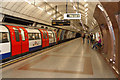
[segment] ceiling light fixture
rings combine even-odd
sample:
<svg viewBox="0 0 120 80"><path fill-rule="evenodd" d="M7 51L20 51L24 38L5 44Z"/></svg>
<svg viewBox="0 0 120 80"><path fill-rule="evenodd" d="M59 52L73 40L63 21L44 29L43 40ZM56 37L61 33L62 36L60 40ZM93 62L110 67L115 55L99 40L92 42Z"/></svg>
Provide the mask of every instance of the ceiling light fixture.
<svg viewBox="0 0 120 80"><path fill-rule="evenodd" d="M24 1L28 3L28 4L32 4L30 1L26 0Z"/></svg>
<svg viewBox="0 0 120 80"><path fill-rule="evenodd" d="M85 14L87 15L89 13L86 12Z"/></svg>
<svg viewBox="0 0 120 80"><path fill-rule="evenodd" d="M85 11L88 11L88 8L86 8Z"/></svg>
<svg viewBox="0 0 120 80"><path fill-rule="evenodd" d="M39 9L43 11L43 8L37 7Z"/></svg>
<svg viewBox="0 0 120 80"><path fill-rule="evenodd" d="M52 14L50 12L46 12L50 15Z"/></svg>
<svg viewBox="0 0 120 80"><path fill-rule="evenodd" d="M73 2L73 0L70 0L70 2Z"/></svg>
<svg viewBox="0 0 120 80"><path fill-rule="evenodd" d="M76 8L77 7L73 6L74 10L76 10Z"/></svg>
<svg viewBox="0 0 120 80"><path fill-rule="evenodd" d="M84 7L87 7L88 5L89 4L85 4Z"/></svg>
<svg viewBox="0 0 120 80"><path fill-rule="evenodd" d="M47 2L47 0L43 0L46 2Z"/></svg>
<svg viewBox="0 0 120 80"><path fill-rule="evenodd" d="M102 11L104 11L103 7L100 5L98 5L98 8Z"/></svg>
<svg viewBox="0 0 120 80"><path fill-rule="evenodd" d="M87 0L83 0L86 2L87 2Z"/></svg>
<svg viewBox="0 0 120 80"><path fill-rule="evenodd" d="M84 16L87 17L89 15L87 14Z"/></svg>

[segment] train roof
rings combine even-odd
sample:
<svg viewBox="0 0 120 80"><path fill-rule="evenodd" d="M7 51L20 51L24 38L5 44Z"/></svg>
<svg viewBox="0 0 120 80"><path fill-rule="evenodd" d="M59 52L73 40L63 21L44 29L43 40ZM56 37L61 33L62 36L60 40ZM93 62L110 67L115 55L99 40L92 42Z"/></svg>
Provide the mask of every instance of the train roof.
<svg viewBox="0 0 120 80"><path fill-rule="evenodd" d="M9 32L7 28L5 26L1 25L0 26L0 32Z"/></svg>
<svg viewBox="0 0 120 80"><path fill-rule="evenodd" d="M39 33L41 32L37 29L30 29L26 28L26 29L28 32L29 33Z"/></svg>

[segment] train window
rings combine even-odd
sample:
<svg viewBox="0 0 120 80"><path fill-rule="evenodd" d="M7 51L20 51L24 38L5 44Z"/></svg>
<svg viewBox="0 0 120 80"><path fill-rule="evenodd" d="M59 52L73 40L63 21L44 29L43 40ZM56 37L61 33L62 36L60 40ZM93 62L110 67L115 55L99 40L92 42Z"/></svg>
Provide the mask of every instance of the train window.
<svg viewBox="0 0 120 80"><path fill-rule="evenodd" d="M34 40L34 37L32 33L28 33L29 40Z"/></svg>
<svg viewBox="0 0 120 80"><path fill-rule="evenodd" d="M47 38L47 33L45 33L46 35L46 40Z"/></svg>
<svg viewBox="0 0 120 80"><path fill-rule="evenodd" d="M25 35L24 30L20 28L21 32L22 40L25 41Z"/></svg>
<svg viewBox="0 0 120 80"><path fill-rule="evenodd" d="M19 42L20 41L19 37L19 33L18 29L13 27L13 28L15 32L16 41Z"/></svg>
<svg viewBox="0 0 120 80"><path fill-rule="evenodd" d="M35 39L40 39L40 37L39 33L34 33L35 37Z"/></svg>
<svg viewBox="0 0 120 80"><path fill-rule="evenodd" d="M43 37L45 40L45 36L46 36L44 32L43 33Z"/></svg>
<svg viewBox="0 0 120 80"><path fill-rule="evenodd" d="M8 34L9 33L5 32L0 33L2 34L1 38L2 36L2 40L0 40L0 42L4 43L9 42L8 35Z"/></svg>
<svg viewBox="0 0 120 80"><path fill-rule="evenodd" d="M39 37L41 40L41 34L40 32Z"/></svg>
<svg viewBox="0 0 120 80"><path fill-rule="evenodd" d="M53 38L53 34L51 33L47 34L49 35L49 38Z"/></svg>

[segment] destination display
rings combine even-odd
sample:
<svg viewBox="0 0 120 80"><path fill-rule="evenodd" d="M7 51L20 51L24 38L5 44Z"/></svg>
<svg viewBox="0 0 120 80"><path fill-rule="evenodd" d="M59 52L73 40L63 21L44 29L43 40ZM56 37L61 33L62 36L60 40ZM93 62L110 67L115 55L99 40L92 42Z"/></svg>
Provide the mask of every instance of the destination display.
<svg viewBox="0 0 120 80"><path fill-rule="evenodd" d="M68 13L64 14L64 19L81 19L81 14L79 13Z"/></svg>
<svg viewBox="0 0 120 80"><path fill-rule="evenodd" d="M70 21L68 20L52 20L52 26L70 26Z"/></svg>

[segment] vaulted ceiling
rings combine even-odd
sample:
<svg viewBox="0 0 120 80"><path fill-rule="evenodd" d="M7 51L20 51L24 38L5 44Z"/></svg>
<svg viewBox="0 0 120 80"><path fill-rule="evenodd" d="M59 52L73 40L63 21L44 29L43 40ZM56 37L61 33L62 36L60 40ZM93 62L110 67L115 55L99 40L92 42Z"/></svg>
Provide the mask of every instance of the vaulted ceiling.
<svg viewBox="0 0 120 80"><path fill-rule="evenodd" d="M81 1L77 0L75 1L69 0L71 1L66 2L66 0L52 0L54 1L48 0L50 1L46 0L4 0L6 1L2 1L2 7L0 11L2 12L0 13L8 14L14 16L19 17L30 20L38 22L47 24L51 25L51 20L55 19L56 18L59 20L64 19L64 13L66 13L66 3L68 7L67 8L67 12L70 13L81 13L82 17L81 15L81 20L71 20L71 26L65 26L60 28L62 28L70 30L80 31L81 30L90 30L97 26L98 25L96 21L93 16L94 11L96 6L99 2L100 1L94 2L86 2L86 0L79 0ZM55 11L56 11L55 6L57 6L57 15L56 17ZM80 25L81 21L83 25L83 26ZM56 26L59 27L61 26Z"/></svg>

